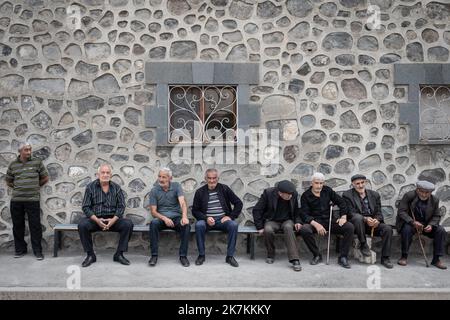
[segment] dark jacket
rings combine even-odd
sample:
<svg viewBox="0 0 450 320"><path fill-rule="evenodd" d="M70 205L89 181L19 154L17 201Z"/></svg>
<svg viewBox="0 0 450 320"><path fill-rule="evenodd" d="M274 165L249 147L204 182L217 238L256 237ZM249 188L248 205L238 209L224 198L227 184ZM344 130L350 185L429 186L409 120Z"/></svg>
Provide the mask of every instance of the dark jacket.
<svg viewBox="0 0 450 320"><path fill-rule="evenodd" d="M343 193L343 197L346 202L348 210L348 220L350 220L354 214L359 214L363 215L362 205L361 198L359 194L356 190L352 188L352 189L348 190ZM381 211L381 202L379 193L375 191L366 189L366 193L368 200L371 213L370 217L376 219L380 222L384 222L384 218Z"/></svg>
<svg viewBox="0 0 450 320"><path fill-rule="evenodd" d="M220 203L224 211L224 214L234 220L238 217L241 212L243 207L243 203L235 193L226 185L218 183L216 187L217 192ZM206 183L205 185L198 189L195 194L192 208L192 212L194 216L197 220L206 220L207 218L206 212L207 214L209 196L208 187Z"/></svg>
<svg viewBox="0 0 450 320"><path fill-rule="evenodd" d="M253 212L254 223L257 230L263 229L265 222L273 219L275 215L277 208L279 196L277 187L272 187L264 190L259 200L253 209L252 214ZM291 198L290 203L291 208L290 213L290 219L295 223L301 223L298 201L298 193L294 192Z"/></svg>
<svg viewBox="0 0 450 320"><path fill-rule="evenodd" d="M317 198L312 192L312 186L302 194L301 199L301 206L300 210L301 218L305 223L311 223L313 220L321 224L328 223L329 221L330 209L330 205L337 205L339 208L339 214L333 210L332 215L332 221L336 221L341 216L348 214L346 204L344 200L331 188L327 186L323 186L320 196L320 207L316 207L312 204L316 202Z"/></svg>
<svg viewBox="0 0 450 320"><path fill-rule="evenodd" d="M399 232L406 223L413 224L412 213L419 199L417 195L415 190L409 192L404 195L400 202L396 219L396 227ZM427 208L425 214L425 220L427 225L438 226L440 222L441 216L439 208L439 199L430 194L430 198L428 199Z"/></svg>

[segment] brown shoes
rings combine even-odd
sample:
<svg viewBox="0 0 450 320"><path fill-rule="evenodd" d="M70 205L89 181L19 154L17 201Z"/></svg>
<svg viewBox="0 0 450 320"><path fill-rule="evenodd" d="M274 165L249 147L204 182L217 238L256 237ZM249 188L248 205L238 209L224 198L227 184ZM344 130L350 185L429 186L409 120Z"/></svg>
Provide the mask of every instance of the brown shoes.
<svg viewBox="0 0 450 320"><path fill-rule="evenodd" d="M436 261L434 262L435 261L431 262L431 266L432 265L438 268L443 270L447 269L447 265L446 267L443 262L439 260Z"/></svg>
<svg viewBox="0 0 450 320"><path fill-rule="evenodd" d="M407 264L407 258L400 258L397 263L402 266L406 266Z"/></svg>

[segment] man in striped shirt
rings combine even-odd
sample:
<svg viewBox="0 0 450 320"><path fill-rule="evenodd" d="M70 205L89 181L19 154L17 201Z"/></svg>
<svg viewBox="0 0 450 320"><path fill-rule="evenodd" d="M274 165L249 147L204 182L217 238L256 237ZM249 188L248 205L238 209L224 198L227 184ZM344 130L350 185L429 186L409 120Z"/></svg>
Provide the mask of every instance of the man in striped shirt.
<svg viewBox="0 0 450 320"><path fill-rule="evenodd" d="M129 265L130 263L122 254L128 250L128 242L131 236L133 228L132 221L123 217L125 209L125 201L124 194L119 185L111 181L112 173L111 165L103 164L98 168L97 179L87 185L82 205L82 209L86 217L81 220L78 225L78 230L83 247L87 255L86 259L82 262L82 267L87 267L96 261L96 256L93 249L92 237L91 233L98 231L111 231L120 233L119 245L112 261L118 262L124 265Z"/></svg>
<svg viewBox="0 0 450 320"><path fill-rule="evenodd" d="M27 244L24 239L25 233L25 213L28 217L32 248L35 255L38 260L44 260L41 243L42 237L42 229L40 219L40 187L49 181L48 173L40 158L32 157L32 146L26 142L19 145L19 156L9 165L5 179L8 186L13 189L10 208L13 225L13 232L15 248L15 258L21 257L27 253Z"/></svg>
<svg viewBox="0 0 450 320"><path fill-rule="evenodd" d="M195 227L196 233L196 237L199 255L196 261L196 265L200 265L204 263L205 259L205 233L209 230L215 229L224 231L228 233L228 241L226 262L234 267L238 267L238 263L234 257L238 228L238 224L235 220L241 212L243 206L242 202L228 186L218 183L219 179L219 175L217 169L208 169L205 174L205 180L207 184L197 190L195 194L192 210L193 215L197 220Z"/></svg>

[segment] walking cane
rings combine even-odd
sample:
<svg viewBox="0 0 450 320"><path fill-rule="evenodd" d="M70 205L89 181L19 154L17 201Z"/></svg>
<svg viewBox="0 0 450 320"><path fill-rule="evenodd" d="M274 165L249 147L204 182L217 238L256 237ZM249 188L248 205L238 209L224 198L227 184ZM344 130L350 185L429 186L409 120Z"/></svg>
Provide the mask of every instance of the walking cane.
<svg viewBox="0 0 450 320"><path fill-rule="evenodd" d="M327 254L326 263L328 266L329 262L330 244L331 240L331 229L332 211L333 206L331 203L330 208L329 224L328 235L327 250Z"/></svg>
<svg viewBox="0 0 450 320"><path fill-rule="evenodd" d="M418 229L416 225L415 227L418 235L418 238L423 255L426 263L426 267L429 267L429 264L422 241L421 234ZM415 216L413 210L411 210L411 212L414 222L416 222Z"/></svg>

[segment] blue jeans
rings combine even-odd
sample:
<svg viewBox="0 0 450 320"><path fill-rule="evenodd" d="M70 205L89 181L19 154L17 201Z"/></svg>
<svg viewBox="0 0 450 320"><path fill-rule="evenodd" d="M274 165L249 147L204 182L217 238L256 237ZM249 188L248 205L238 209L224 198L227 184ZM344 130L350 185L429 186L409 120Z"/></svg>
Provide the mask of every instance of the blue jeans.
<svg viewBox="0 0 450 320"><path fill-rule="evenodd" d="M175 218L171 218L175 226L172 228L167 227L165 223L161 220L156 218L151 221L149 231L150 235L151 255L154 256L158 256L159 232L164 229L170 229L174 230L179 233L181 238L181 242L179 252L180 257L187 256L189 240L190 232L190 224L182 226L181 223L181 217L177 217Z"/></svg>
<svg viewBox="0 0 450 320"><path fill-rule="evenodd" d="M238 223L233 220L229 220L223 223L222 224L221 219L216 219L214 226L209 226L205 220L201 220L197 221L195 225L197 246L198 246L199 255L205 255L205 235L207 231L212 230L220 230L228 233L227 256L234 256L237 238L238 228Z"/></svg>

